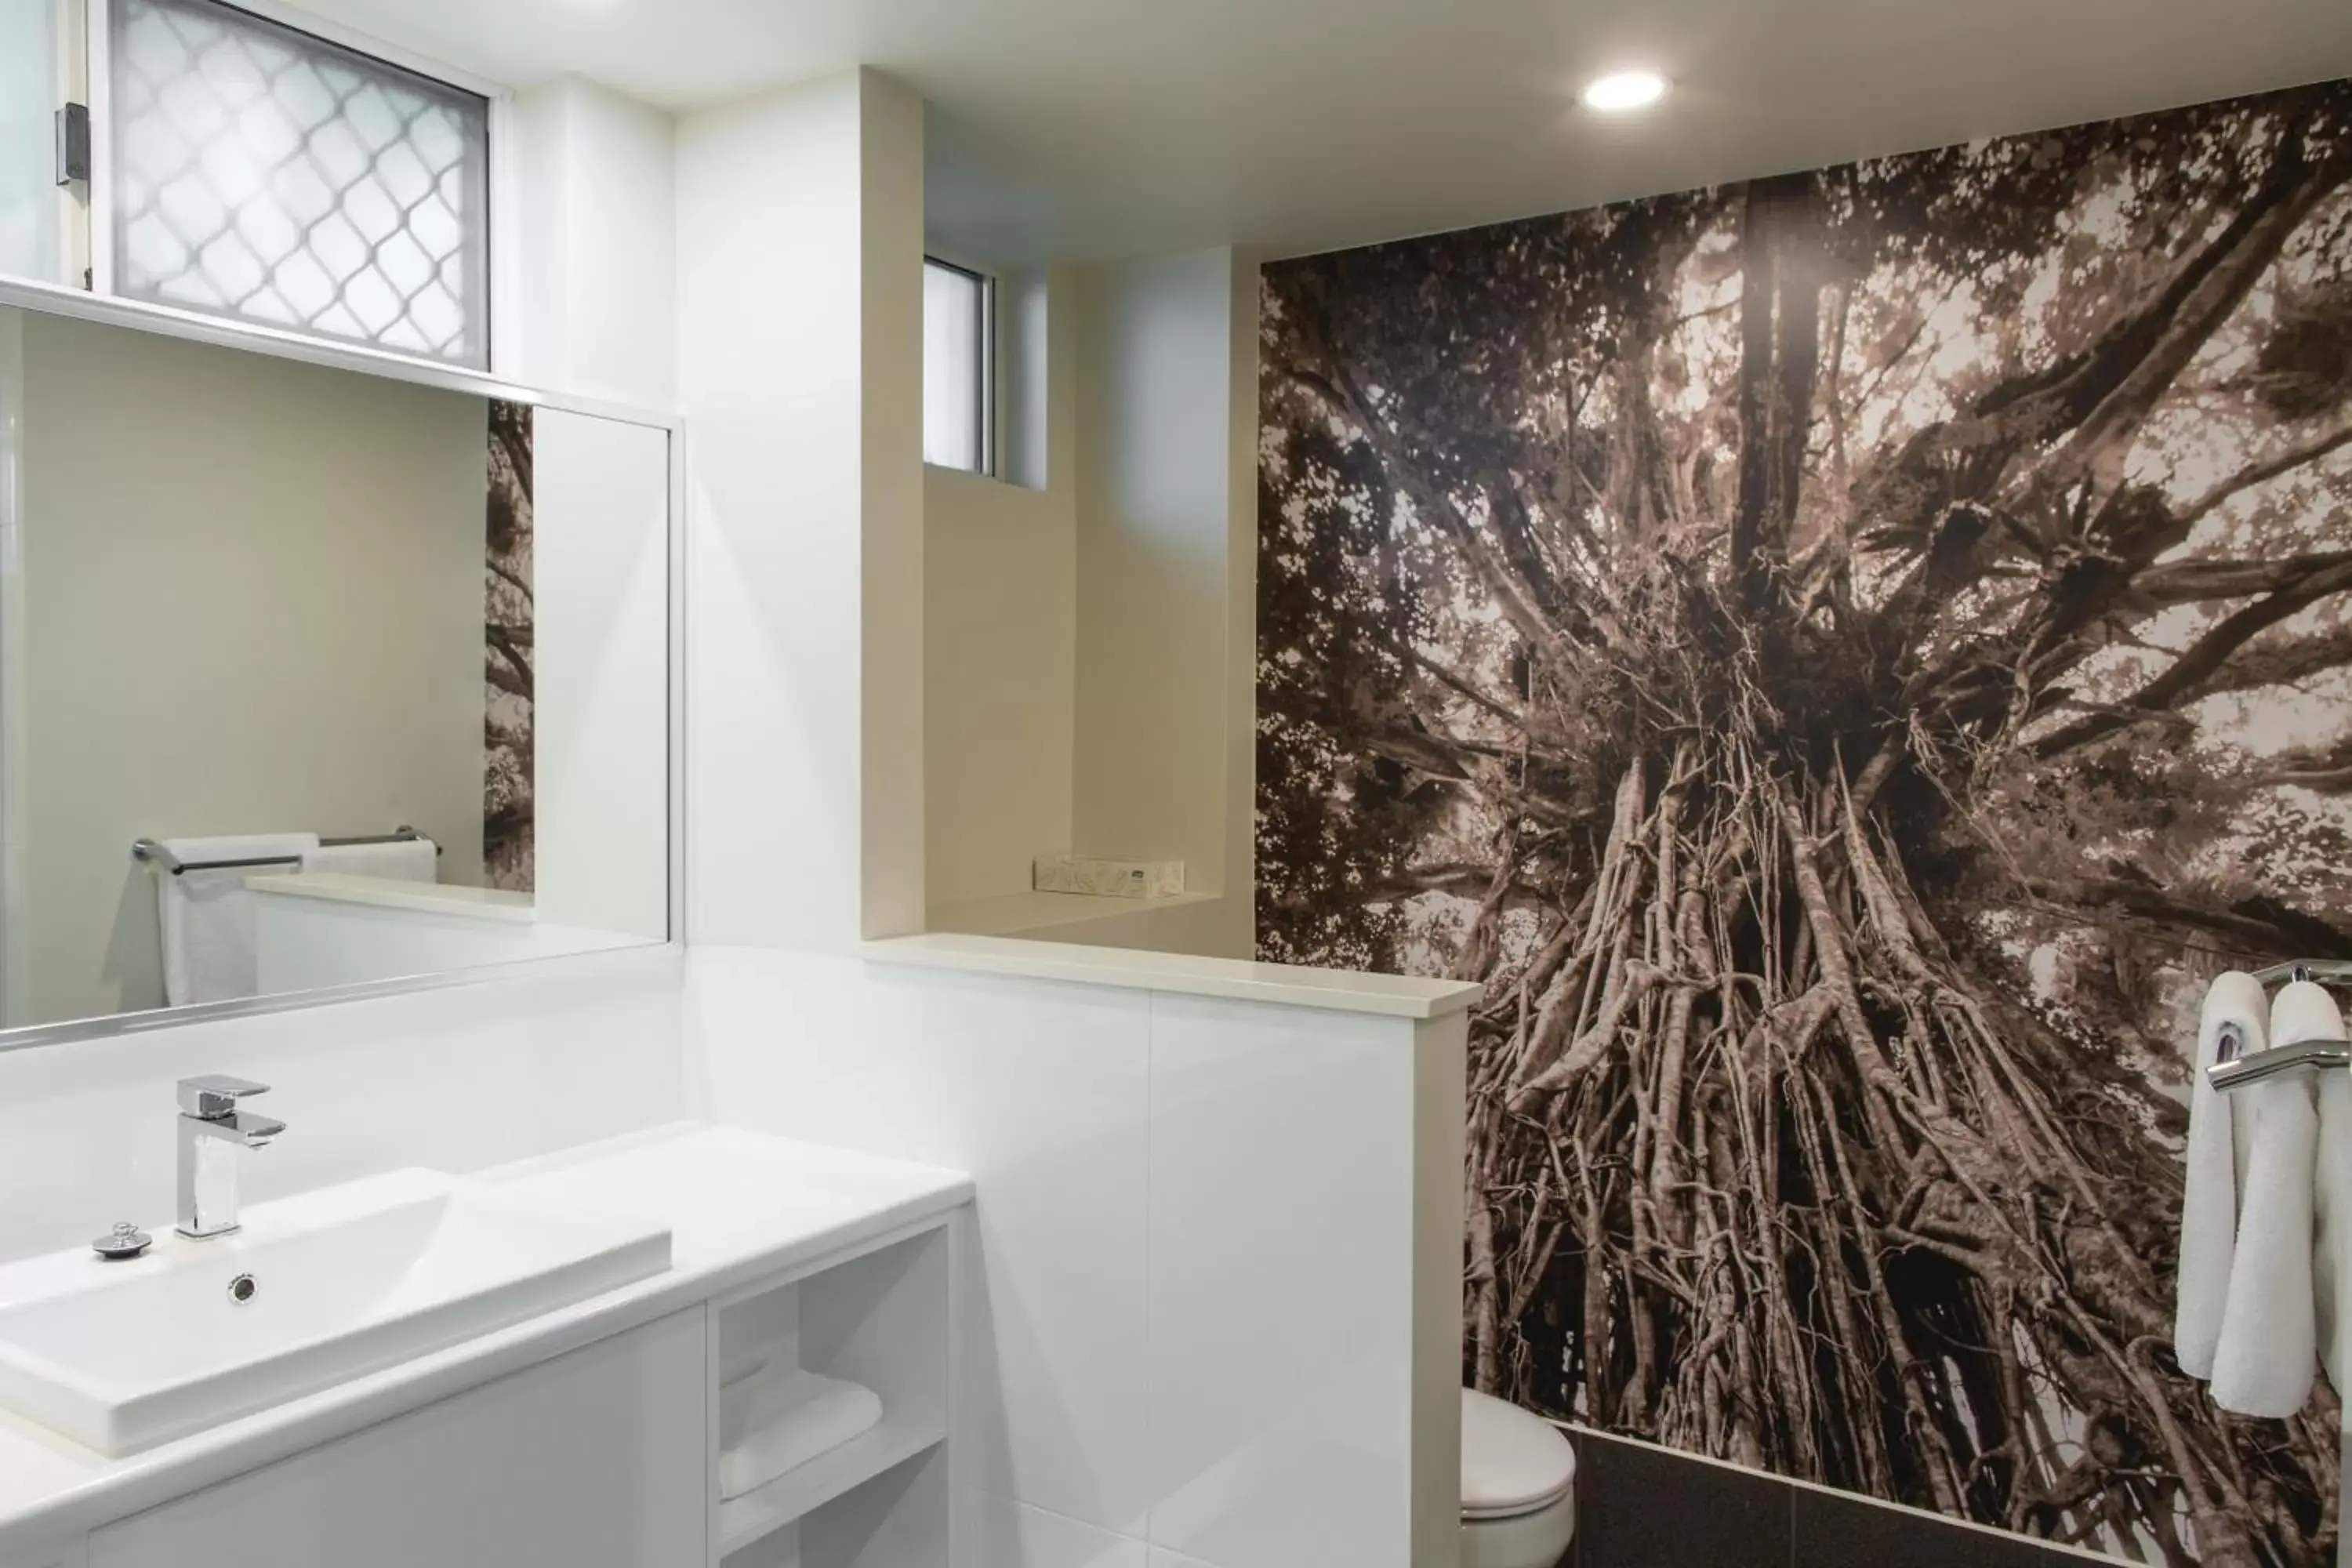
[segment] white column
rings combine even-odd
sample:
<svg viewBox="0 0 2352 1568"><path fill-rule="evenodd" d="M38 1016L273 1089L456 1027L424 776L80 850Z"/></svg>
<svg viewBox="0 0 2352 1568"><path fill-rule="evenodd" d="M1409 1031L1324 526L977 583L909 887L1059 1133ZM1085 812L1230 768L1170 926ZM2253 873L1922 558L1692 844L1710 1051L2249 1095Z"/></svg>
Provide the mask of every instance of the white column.
<svg viewBox="0 0 2352 1568"><path fill-rule="evenodd" d="M923 911L922 600L920 422L921 100L901 85L860 69L686 117L677 127L677 256L680 402L688 425L688 933L694 942L837 950L861 936L920 930Z"/></svg>

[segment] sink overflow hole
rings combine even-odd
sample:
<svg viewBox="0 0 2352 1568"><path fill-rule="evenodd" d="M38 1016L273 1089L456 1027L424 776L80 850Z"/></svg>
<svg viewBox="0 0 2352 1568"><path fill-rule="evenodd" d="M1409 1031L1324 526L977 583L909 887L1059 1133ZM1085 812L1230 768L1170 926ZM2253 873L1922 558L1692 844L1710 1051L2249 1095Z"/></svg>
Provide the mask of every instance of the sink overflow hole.
<svg viewBox="0 0 2352 1568"><path fill-rule="evenodd" d="M231 1280L228 1287L228 1293L233 1301L241 1304L251 1300L257 1291L257 1282L250 1273L241 1273Z"/></svg>

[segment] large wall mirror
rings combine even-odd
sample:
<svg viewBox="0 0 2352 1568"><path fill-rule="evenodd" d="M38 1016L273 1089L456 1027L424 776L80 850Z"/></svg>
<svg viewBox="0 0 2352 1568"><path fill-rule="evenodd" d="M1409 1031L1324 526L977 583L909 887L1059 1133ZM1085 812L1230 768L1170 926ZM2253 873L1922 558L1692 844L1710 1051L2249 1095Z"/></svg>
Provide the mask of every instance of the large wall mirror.
<svg viewBox="0 0 2352 1568"><path fill-rule="evenodd" d="M0 305L0 1045L181 1007L234 1005L668 939L670 925L671 430L70 316Z"/></svg>

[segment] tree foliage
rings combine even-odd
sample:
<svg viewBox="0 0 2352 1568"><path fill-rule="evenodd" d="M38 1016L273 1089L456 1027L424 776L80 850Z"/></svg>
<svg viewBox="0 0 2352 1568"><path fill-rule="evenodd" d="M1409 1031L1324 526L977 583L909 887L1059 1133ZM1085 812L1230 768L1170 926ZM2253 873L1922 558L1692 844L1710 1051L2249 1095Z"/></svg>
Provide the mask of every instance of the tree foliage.
<svg viewBox="0 0 2352 1568"><path fill-rule="evenodd" d="M2184 1119L2183 1022L2204 979L2230 963L2352 954L2344 879L2352 787L2352 89L2340 84L1316 258L1268 269L1263 328L1259 858L1261 948L1278 960L1443 971L1488 983L1473 1023L1466 1361L1471 1381L1544 1410L1776 1470L2152 1561L2310 1568L2333 1561L2337 1510L2333 1405L2285 1424L2228 1418L2175 1366L2168 1345Z"/></svg>

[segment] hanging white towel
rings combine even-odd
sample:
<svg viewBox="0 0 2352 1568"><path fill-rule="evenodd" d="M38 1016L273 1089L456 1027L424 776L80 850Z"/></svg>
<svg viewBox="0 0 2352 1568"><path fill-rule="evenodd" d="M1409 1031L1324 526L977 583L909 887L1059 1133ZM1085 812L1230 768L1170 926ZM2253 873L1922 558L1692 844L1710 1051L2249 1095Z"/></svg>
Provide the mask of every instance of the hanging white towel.
<svg viewBox="0 0 2352 1568"><path fill-rule="evenodd" d="M882 1405L874 1392L857 1384L833 1379L782 1364L764 1368L720 1389L719 1493L722 1500L740 1496L856 1437L879 1423Z"/></svg>
<svg viewBox="0 0 2352 1568"><path fill-rule="evenodd" d="M2277 1073L2233 1091L2242 1106L2240 1126L2251 1145L2230 1285L2211 1382L2212 1398L2224 1409L2259 1417L2283 1418L2297 1413L2309 1399L2315 1373L2317 1344L2314 1280L2314 1189L2316 1177L2318 1117L2315 1087L2309 1072ZM2310 982L2285 986L2273 1005L2268 1037L2272 1049L2318 1038L2342 1039L2344 1024L2329 994Z"/></svg>
<svg viewBox="0 0 2352 1568"><path fill-rule="evenodd" d="M253 996L257 989L254 900L246 886L247 878L274 869L262 866L156 873L160 937L166 1005ZM273 868L287 871L318 847L315 833L286 833L165 839L162 846L183 864L284 858L293 863Z"/></svg>
<svg viewBox="0 0 2352 1568"><path fill-rule="evenodd" d="M437 847L431 839L419 837L412 839L348 844L321 844L304 854L301 868L304 873L343 875L431 883L437 880Z"/></svg>
<svg viewBox="0 0 2352 1568"><path fill-rule="evenodd" d="M2249 974L2233 971L2217 977L2206 994L2194 1059L2176 1299L2175 1349L2181 1368L2198 1379L2210 1379L2221 1334L2235 1247L2238 1194L2247 1144L2233 1135L2235 1097L2214 1089L2207 1071L2221 1057L2223 1039L2234 1034L2240 1056L2265 1048L2269 1002L2262 986Z"/></svg>
<svg viewBox="0 0 2352 1568"><path fill-rule="evenodd" d="M2318 1147L2315 1202L2315 1329L2322 1363L2339 1394L2352 1401L2352 1074L2332 1069L2318 1074Z"/></svg>

